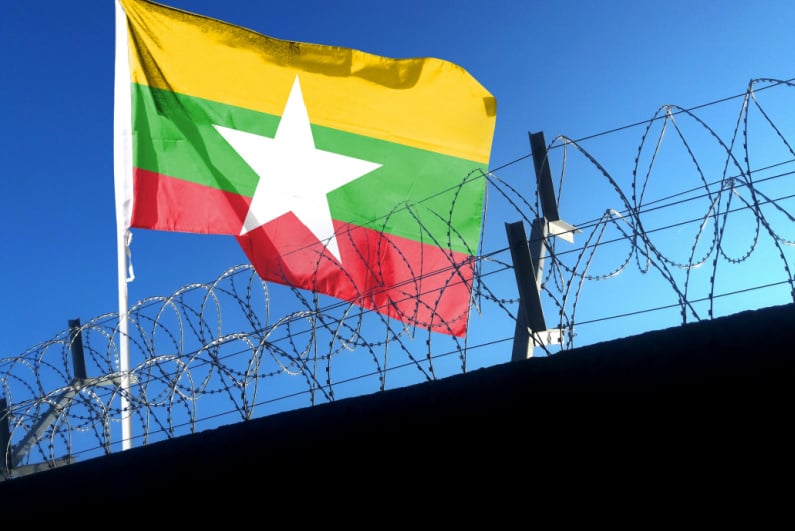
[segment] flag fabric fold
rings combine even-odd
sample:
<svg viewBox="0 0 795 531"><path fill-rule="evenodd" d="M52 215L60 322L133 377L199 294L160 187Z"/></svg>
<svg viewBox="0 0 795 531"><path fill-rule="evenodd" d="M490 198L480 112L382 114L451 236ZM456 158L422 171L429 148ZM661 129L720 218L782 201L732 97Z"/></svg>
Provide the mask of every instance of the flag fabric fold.
<svg viewBox="0 0 795 531"><path fill-rule="evenodd" d="M235 25L144 0L117 0L125 15L126 41L117 45L116 77L128 83L131 170L117 173L117 210L127 228L233 235L262 279L333 296L416 326L456 336L466 334L475 262L481 230L487 168L496 117L495 97L459 65L433 58L391 59L347 48L275 39ZM117 167L123 151L116 145Z"/></svg>

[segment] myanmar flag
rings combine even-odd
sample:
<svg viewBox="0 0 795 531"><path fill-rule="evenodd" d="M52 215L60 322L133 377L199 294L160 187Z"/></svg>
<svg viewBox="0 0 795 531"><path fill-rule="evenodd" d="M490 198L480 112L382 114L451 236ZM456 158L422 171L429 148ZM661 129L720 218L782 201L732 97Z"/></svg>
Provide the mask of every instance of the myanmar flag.
<svg viewBox="0 0 795 531"><path fill-rule="evenodd" d="M260 278L339 298L413 325L456 336L466 334L475 259L481 229L487 168L496 116L496 99L460 66L433 58L391 59L347 48L277 40L244 28L143 0L117 0L117 22L115 160L117 216L122 231L135 228L235 236Z"/></svg>

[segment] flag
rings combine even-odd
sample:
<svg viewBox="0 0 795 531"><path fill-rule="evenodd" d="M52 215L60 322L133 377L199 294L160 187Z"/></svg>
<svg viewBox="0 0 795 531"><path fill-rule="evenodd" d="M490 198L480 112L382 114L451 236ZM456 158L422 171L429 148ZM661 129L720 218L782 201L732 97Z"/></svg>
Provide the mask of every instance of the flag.
<svg viewBox="0 0 795 531"><path fill-rule="evenodd" d="M434 58L392 59L342 47L278 40L232 24L143 0L117 0L117 17L126 30L126 39L117 36L116 120L130 128L116 127L117 217L125 228L234 235L261 279L329 295L413 325L456 336L466 334L475 261L481 230L487 168L496 116L496 99L461 66Z"/></svg>

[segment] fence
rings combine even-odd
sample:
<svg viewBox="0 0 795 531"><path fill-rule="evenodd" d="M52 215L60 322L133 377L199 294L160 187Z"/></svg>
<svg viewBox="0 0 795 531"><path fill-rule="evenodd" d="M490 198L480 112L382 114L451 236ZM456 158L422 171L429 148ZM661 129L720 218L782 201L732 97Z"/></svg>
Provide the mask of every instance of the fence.
<svg viewBox="0 0 795 531"><path fill-rule="evenodd" d="M529 226L548 217L534 175L537 156L528 155L472 178L486 180L487 205L473 282L468 335L460 337L419 329L349 303L262 281L248 264L232 267L210 282L191 284L170 295L145 298L130 307L128 337L121 337L117 312L69 322L66 330L18 355L0 358L0 448L4 450L0 477L9 478L120 450L122 416L132 416L134 446L276 413L431 380L510 361L521 313L508 227ZM795 161L792 81L752 80L744 94L688 110L666 104L648 120L577 141L560 135L546 145L555 205L572 228L567 238L529 238L543 256L536 255L540 311L551 333L544 342L532 342L532 355L549 356L588 344L795 300L793 269L795 238ZM122 387L119 359L122 340L130 345L130 388ZM123 392L130 411L120 411ZM738 114L725 111L736 104Z"/></svg>

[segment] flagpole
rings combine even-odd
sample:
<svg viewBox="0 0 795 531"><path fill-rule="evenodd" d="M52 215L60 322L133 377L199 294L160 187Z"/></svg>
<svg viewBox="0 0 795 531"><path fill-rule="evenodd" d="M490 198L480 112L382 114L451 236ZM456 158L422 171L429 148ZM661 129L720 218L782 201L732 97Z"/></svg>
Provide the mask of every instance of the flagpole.
<svg viewBox="0 0 795 531"><path fill-rule="evenodd" d="M118 0L115 0L115 65L114 88L114 178L117 231L117 266L119 317L118 336L119 348L120 396L122 439L122 450L128 450L132 444L132 428L129 399L130 380L129 353L129 331L127 283L133 279L131 266L129 279L127 274L129 247L131 235L130 226L132 203L132 121L129 58L126 15Z"/></svg>
<svg viewBox="0 0 795 531"><path fill-rule="evenodd" d="M129 404L130 375L129 370L129 333L128 310L128 301L126 271L126 236L120 232L117 236L118 244L118 274L119 280L118 284L119 298L119 324L118 328L119 354L120 388L122 440L122 450L131 449L131 436L132 428Z"/></svg>

